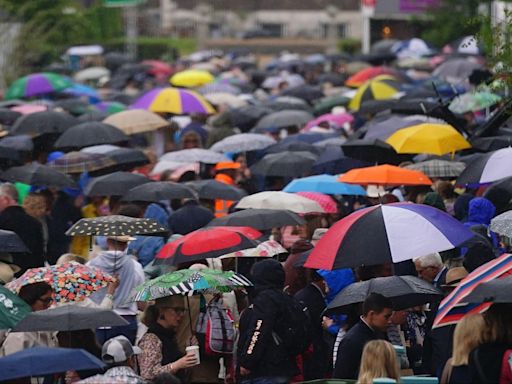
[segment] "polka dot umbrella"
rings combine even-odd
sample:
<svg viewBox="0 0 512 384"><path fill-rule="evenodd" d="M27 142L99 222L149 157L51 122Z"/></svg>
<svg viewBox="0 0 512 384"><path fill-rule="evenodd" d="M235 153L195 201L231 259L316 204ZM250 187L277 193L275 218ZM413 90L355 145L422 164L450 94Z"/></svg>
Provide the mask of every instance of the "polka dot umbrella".
<svg viewBox="0 0 512 384"><path fill-rule="evenodd" d="M108 236L129 236L138 235L163 234L169 230L162 226L156 221L152 219L136 218L120 215L112 215L93 218L86 218L78 220L65 234L69 236L85 235Z"/></svg>

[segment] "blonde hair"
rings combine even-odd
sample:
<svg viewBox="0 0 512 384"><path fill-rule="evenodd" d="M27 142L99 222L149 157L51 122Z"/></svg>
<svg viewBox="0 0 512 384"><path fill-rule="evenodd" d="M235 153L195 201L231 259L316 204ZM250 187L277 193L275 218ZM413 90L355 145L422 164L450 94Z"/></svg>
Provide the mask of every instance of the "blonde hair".
<svg viewBox="0 0 512 384"><path fill-rule="evenodd" d="M462 318L462 320L457 324L454 332L453 341L452 366L468 365L469 353L483 342L483 331L485 327L485 322L483 316L480 314L471 314Z"/></svg>
<svg viewBox="0 0 512 384"><path fill-rule="evenodd" d="M391 343L384 340L374 340L367 343L364 348L362 355L358 380L358 384L363 384L372 383L375 378L389 378L394 379L399 383L400 377L399 366L396 353Z"/></svg>
<svg viewBox="0 0 512 384"><path fill-rule="evenodd" d="M60 256L57 260L55 264L57 265L70 262L76 262L82 264L86 264L88 260L81 256L71 253L65 253Z"/></svg>
<svg viewBox="0 0 512 384"><path fill-rule="evenodd" d="M174 306L179 305L183 306L185 302L184 297L179 295L173 295L162 298L159 298L150 305L145 308L142 319L143 324L149 327L156 325L161 313L160 309L168 308Z"/></svg>
<svg viewBox="0 0 512 384"><path fill-rule="evenodd" d="M25 209L26 213L33 217L38 218L38 219L44 217L47 212L47 205L46 200L44 196L36 193L29 193L25 198L23 205L24 210Z"/></svg>

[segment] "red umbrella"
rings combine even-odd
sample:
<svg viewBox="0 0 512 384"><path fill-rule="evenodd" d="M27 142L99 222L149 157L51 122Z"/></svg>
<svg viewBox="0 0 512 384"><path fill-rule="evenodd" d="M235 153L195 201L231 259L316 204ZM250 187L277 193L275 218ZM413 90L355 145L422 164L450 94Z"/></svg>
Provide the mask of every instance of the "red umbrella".
<svg viewBox="0 0 512 384"><path fill-rule="evenodd" d="M389 75L397 77L398 80L400 77L397 71L392 68L380 66L378 67L372 67L366 68L358 72L350 77L346 80L345 85L350 87L354 87L356 88L362 85L369 80L381 75Z"/></svg>
<svg viewBox="0 0 512 384"><path fill-rule="evenodd" d="M155 260L155 264L160 264L175 265L186 262L191 262L205 259L218 257L230 253L250 248L254 248L260 243L255 240L262 236L262 233L250 227L237 227L220 226L199 229L184 236L173 242L166 244L157 254Z"/></svg>
<svg viewBox="0 0 512 384"><path fill-rule="evenodd" d="M142 62L143 65L147 65L149 68L147 72L152 75L159 77L168 77L174 73L174 71L172 67L168 64L162 61L158 60L146 60Z"/></svg>

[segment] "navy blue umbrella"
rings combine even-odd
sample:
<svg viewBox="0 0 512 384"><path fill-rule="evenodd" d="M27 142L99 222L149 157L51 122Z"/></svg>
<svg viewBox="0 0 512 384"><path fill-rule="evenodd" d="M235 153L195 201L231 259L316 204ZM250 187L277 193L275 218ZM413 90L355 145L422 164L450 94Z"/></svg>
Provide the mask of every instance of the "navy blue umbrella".
<svg viewBox="0 0 512 384"><path fill-rule="evenodd" d="M72 370L76 371L98 369L102 369L106 366L102 361L85 350L79 349L58 348L34 347L0 358L0 381L12 380L19 378L43 376Z"/></svg>

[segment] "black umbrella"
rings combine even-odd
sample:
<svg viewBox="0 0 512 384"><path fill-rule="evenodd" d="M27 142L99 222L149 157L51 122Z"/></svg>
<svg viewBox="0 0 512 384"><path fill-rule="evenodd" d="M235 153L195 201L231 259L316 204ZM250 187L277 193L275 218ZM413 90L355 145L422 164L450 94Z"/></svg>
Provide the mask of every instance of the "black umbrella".
<svg viewBox="0 0 512 384"><path fill-rule="evenodd" d="M60 134L69 128L77 124L76 118L64 112L48 111L43 111L25 115L20 118L15 122L10 131L12 135L20 135L25 134L34 137L49 134L56 135Z"/></svg>
<svg viewBox="0 0 512 384"><path fill-rule="evenodd" d="M90 122L98 122L102 121L109 116L109 113L97 110L93 110L85 113L79 116L77 119L79 123Z"/></svg>
<svg viewBox="0 0 512 384"><path fill-rule="evenodd" d="M30 253L30 251L23 242L20 238L15 232L7 230L0 230L0 252L11 253Z"/></svg>
<svg viewBox="0 0 512 384"><path fill-rule="evenodd" d="M483 152L488 152L512 146L512 138L508 136L496 136L492 137L480 137L469 140L473 149Z"/></svg>
<svg viewBox="0 0 512 384"><path fill-rule="evenodd" d="M104 123L96 122L86 122L74 126L65 131L58 139L55 143L55 148L81 148L95 145L106 144L113 144L128 141L129 137L121 130L113 126Z"/></svg>
<svg viewBox="0 0 512 384"><path fill-rule="evenodd" d="M328 305L327 310L331 310L342 311L347 310L350 305L364 302L370 293L378 293L392 300L394 310L401 310L420 305L442 298L443 294L431 284L415 276L390 276L388 277L380 277L361 282L353 283L342 290Z"/></svg>
<svg viewBox="0 0 512 384"><path fill-rule="evenodd" d="M212 200L217 199L237 201L248 194L242 189L229 185L220 182L212 179L207 180L202 180L187 182L186 185L190 187L197 192L199 199L208 199Z"/></svg>
<svg viewBox="0 0 512 384"><path fill-rule="evenodd" d="M4 125L11 126L16 120L22 116L22 114L18 112L10 110L11 109L5 108L0 108L0 123Z"/></svg>
<svg viewBox="0 0 512 384"><path fill-rule="evenodd" d="M305 84L306 85L300 85L295 87L291 87L284 90L281 94L285 96L291 96L295 97L300 98L310 103L312 103L317 100L322 98L325 96L320 87L313 86Z"/></svg>
<svg viewBox="0 0 512 384"><path fill-rule="evenodd" d="M0 167L5 168L16 165L20 165L24 163L23 162L19 153L16 149L4 146L0 144Z"/></svg>
<svg viewBox="0 0 512 384"><path fill-rule="evenodd" d="M478 284L462 301L466 303L482 303L486 302L501 303L512 303L512 277L507 277L500 279L496 279Z"/></svg>
<svg viewBox="0 0 512 384"><path fill-rule="evenodd" d="M66 235L71 236L83 235L104 236L124 236L143 235L162 234L168 232L166 228L162 226L154 219L136 218L120 215L111 215L92 218L87 218L81 219L66 231Z"/></svg>
<svg viewBox="0 0 512 384"><path fill-rule="evenodd" d="M373 163L386 164L398 164L410 158L410 155L401 155L397 154L393 147L385 142L377 139L373 139L367 140L363 139L349 140L341 146L345 155L355 159L357 159Z"/></svg>
<svg viewBox="0 0 512 384"><path fill-rule="evenodd" d="M329 72L331 73L325 73L318 76L317 81L319 84L328 83L335 87L339 87L344 86L347 76L343 74Z"/></svg>
<svg viewBox="0 0 512 384"><path fill-rule="evenodd" d="M106 155L117 163L116 170L130 170L137 167L149 164L150 160L144 152L138 149L132 148L120 148L106 153Z"/></svg>
<svg viewBox="0 0 512 384"><path fill-rule="evenodd" d="M251 171L255 174L270 176L297 177L303 176L311 171L313 164L317 161L317 156L309 152L294 152L287 151L279 153L271 154L266 155L259 161L251 167Z"/></svg>
<svg viewBox="0 0 512 384"><path fill-rule="evenodd" d="M289 96L282 96L277 98L274 100L268 100L262 103L262 106L272 109L272 112L276 112L286 110L298 110L305 111L311 114L312 110L310 105L305 101L301 99Z"/></svg>
<svg viewBox="0 0 512 384"><path fill-rule="evenodd" d="M501 213L506 211L510 209L510 203L512 199L512 177L508 177L493 183L490 187L486 189L483 196L492 202L496 206L497 213Z"/></svg>
<svg viewBox="0 0 512 384"><path fill-rule="evenodd" d="M286 210L264 209L247 209L232 213L226 216L214 219L207 226L248 226L260 230L266 230L279 227L288 226L299 226L305 224L305 220L296 213Z"/></svg>
<svg viewBox="0 0 512 384"><path fill-rule="evenodd" d="M123 201L133 201L156 202L164 200L190 198L194 199L197 197L195 192L189 187L183 184L167 181L160 182L153 182L140 185L129 190L122 198Z"/></svg>
<svg viewBox="0 0 512 384"><path fill-rule="evenodd" d="M5 137L0 140L0 146L10 148L18 151L31 152L34 148L34 144L31 137L28 135L18 135L14 136L9 136Z"/></svg>
<svg viewBox="0 0 512 384"><path fill-rule="evenodd" d="M54 108L60 108L65 111L75 116L79 116L87 112L91 109L90 105L86 102L82 100L74 98L69 98L71 99L67 99L56 101L53 105Z"/></svg>
<svg viewBox="0 0 512 384"><path fill-rule="evenodd" d="M111 310L96 308L89 308L72 304L68 304L54 308L33 312L28 315L19 322L13 330L15 332L55 331L71 331L89 329L94 329L99 327L128 325L127 321Z"/></svg>
<svg viewBox="0 0 512 384"><path fill-rule="evenodd" d="M228 114L231 122L233 126L239 128L243 132L247 132L256 125L259 120L265 116L270 114L274 111L269 107L259 106L247 106L234 109L231 109Z"/></svg>
<svg viewBox="0 0 512 384"><path fill-rule="evenodd" d="M127 172L115 172L106 175L93 178L89 181L84 190L84 194L87 196L122 196L129 190L137 186L153 181L144 176L139 174L134 174Z"/></svg>
<svg viewBox="0 0 512 384"><path fill-rule="evenodd" d="M0 174L0 179L11 182L19 182L35 186L41 186L62 188L75 187L75 182L67 175L57 171L48 166L35 163L14 167L13 167L5 171Z"/></svg>
<svg viewBox="0 0 512 384"><path fill-rule="evenodd" d="M285 142L281 141L281 142L275 144L267 148L266 151L267 154L274 153L280 153L285 151L298 152L310 152L318 156L322 151L322 149L309 143L300 141Z"/></svg>
<svg viewBox="0 0 512 384"><path fill-rule="evenodd" d="M346 156L340 146L336 145L328 145L323 148L323 151L315 163L312 170L314 174L329 174L333 175L347 172L350 169L366 167L372 165L371 163L356 159L351 158Z"/></svg>
<svg viewBox="0 0 512 384"><path fill-rule="evenodd" d="M255 132L259 132L260 130L271 129L276 129L290 127L292 126L297 127L302 127L308 122L314 119L313 115L307 112L299 110L283 110L281 111L272 113L261 118L256 125L253 130Z"/></svg>

